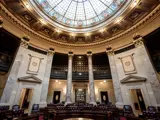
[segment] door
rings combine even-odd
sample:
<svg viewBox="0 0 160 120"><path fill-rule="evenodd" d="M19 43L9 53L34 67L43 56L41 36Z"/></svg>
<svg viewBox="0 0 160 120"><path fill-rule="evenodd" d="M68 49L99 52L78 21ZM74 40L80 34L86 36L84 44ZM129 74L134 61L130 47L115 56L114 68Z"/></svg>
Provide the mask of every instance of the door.
<svg viewBox="0 0 160 120"><path fill-rule="evenodd" d="M27 88L23 88L25 89L22 89L20 100L20 108L26 110L28 110L30 106L30 104L32 100L33 93L33 89Z"/></svg>
<svg viewBox="0 0 160 120"><path fill-rule="evenodd" d="M106 91L102 91L100 92L101 94L101 103L105 103L106 104L109 102L108 97L108 92Z"/></svg>
<svg viewBox="0 0 160 120"><path fill-rule="evenodd" d="M78 103L85 103L86 101L86 89L75 89L75 102Z"/></svg>
<svg viewBox="0 0 160 120"><path fill-rule="evenodd" d="M142 94L142 93L141 89L130 89L130 94L132 103L134 107L134 108L138 114L143 113L141 112L146 110L145 102Z"/></svg>
<svg viewBox="0 0 160 120"><path fill-rule="evenodd" d="M53 100L54 105L55 104L60 103L60 99L61 91L54 91Z"/></svg>
<svg viewBox="0 0 160 120"><path fill-rule="evenodd" d="M145 111L146 109L146 108L143 96L141 90L142 89L136 89L136 92L138 100L141 110L141 111Z"/></svg>

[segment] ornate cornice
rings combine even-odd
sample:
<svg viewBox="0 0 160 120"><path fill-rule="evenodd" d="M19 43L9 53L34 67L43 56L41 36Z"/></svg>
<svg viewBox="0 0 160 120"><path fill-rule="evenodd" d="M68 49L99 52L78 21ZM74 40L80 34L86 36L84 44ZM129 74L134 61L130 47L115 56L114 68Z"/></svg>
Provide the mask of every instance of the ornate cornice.
<svg viewBox="0 0 160 120"><path fill-rule="evenodd" d="M136 24L130 28L121 33L114 36L108 39L94 43L84 44L73 44L65 43L54 40L51 39L39 33L38 33L30 28L19 20L11 13L0 3L0 11L4 13L5 13L10 20L17 26L23 29L24 30L26 31L24 32L29 32L29 33L38 37L41 39L49 41L55 44L56 45L61 45L75 48L78 47L91 47L97 45L103 45L109 41L112 41L117 39L128 34L133 31L138 30L141 26L145 26L147 24L155 18L160 15L160 5L159 5L143 19Z"/></svg>

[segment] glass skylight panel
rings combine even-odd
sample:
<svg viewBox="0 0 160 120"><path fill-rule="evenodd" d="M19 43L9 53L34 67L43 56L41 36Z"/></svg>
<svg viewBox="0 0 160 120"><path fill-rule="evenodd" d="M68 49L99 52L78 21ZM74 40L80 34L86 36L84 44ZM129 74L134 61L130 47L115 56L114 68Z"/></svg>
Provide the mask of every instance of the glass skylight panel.
<svg viewBox="0 0 160 120"><path fill-rule="evenodd" d="M87 27L98 24L105 20L107 20L111 16L124 4L126 0L32 0L34 1L42 8L44 12L50 16L50 18L52 18L61 24L64 24L71 27Z"/></svg>

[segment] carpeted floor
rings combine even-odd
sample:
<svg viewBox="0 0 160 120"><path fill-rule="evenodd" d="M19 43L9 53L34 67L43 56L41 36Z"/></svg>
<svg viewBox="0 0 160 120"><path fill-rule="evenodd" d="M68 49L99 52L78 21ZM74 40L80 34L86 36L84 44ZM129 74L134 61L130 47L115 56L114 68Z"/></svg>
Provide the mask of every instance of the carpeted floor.
<svg viewBox="0 0 160 120"><path fill-rule="evenodd" d="M93 119L81 118L72 118L68 119L63 119L66 120L91 120Z"/></svg>

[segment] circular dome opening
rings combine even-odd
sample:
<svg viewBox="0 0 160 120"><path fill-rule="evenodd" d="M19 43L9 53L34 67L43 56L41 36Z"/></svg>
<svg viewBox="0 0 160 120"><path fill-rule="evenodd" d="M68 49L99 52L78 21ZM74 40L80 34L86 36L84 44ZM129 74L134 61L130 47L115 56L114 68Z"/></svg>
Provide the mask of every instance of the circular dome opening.
<svg viewBox="0 0 160 120"><path fill-rule="evenodd" d="M109 22L109 19L114 16L119 16L121 14L131 1L132 0L34 0L30 0L30 1L36 10L45 20L49 21L49 23L53 24L58 27L67 31L76 32L85 32L89 30L91 31L91 27L94 30L105 25L107 24L103 22L105 22L108 21L108 23L114 20L115 17L111 20ZM103 23L105 24L103 25L102 23Z"/></svg>

